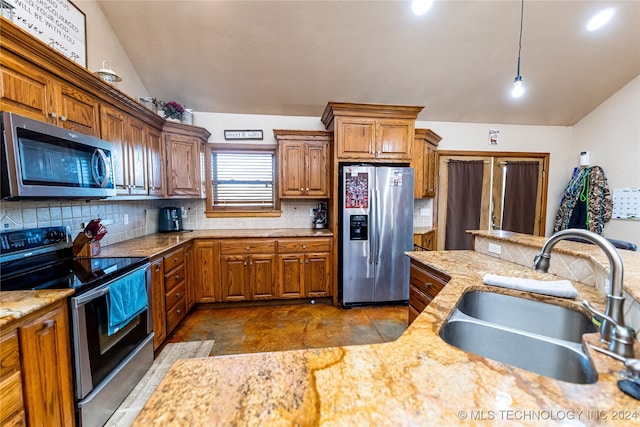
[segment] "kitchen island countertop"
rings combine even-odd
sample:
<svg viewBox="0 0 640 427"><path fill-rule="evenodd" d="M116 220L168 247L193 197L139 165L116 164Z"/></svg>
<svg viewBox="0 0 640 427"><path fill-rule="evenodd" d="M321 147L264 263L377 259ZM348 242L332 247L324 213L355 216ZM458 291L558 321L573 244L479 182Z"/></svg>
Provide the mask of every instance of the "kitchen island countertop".
<svg viewBox="0 0 640 427"><path fill-rule="evenodd" d="M342 426L476 425L482 420L486 423L508 425L560 424L568 420L577 425L627 425L639 422L638 402L620 391L616 383L623 365L613 359L589 350L600 379L595 384L579 385L556 380L465 352L447 344L437 334L463 292L480 288L517 295L526 293L485 286L481 282L482 275L487 272L528 278L552 280L558 277L471 251L445 251L441 252L410 252L409 257L449 274L452 279L399 339L391 343L178 360L171 368L135 420L134 426L164 425L309 425ZM573 282L580 295L577 300L570 300L525 294L537 299L578 307L583 297L603 308L603 299L595 288ZM597 333L585 336L589 342L597 343Z"/></svg>

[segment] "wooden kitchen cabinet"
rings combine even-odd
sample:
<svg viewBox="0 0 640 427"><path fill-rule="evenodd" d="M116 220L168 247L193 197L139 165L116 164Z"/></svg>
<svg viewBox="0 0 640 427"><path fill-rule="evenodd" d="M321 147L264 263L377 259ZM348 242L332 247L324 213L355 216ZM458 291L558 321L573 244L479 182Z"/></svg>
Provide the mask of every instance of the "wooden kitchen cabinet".
<svg viewBox="0 0 640 427"><path fill-rule="evenodd" d="M14 330L0 338L0 425L26 425L21 373L19 344L18 340L17 331Z"/></svg>
<svg viewBox="0 0 640 427"><path fill-rule="evenodd" d="M152 316L152 320L154 335L154 351L158 348L167 337L165 300L164 273L163 258L161 256L151 260L151 284Z"/></svg>
<svg viewBox="0 0 640 427"><path fill-rule="evenodd" d="M184 245L163 256L166 320L167 335L169 335L177 325L185 316L187 312L186 303L186 288L188 285L186 281L185 250Z"/></svg>
<svg viewBox="0 0 640 427"><path fill-rule="evenodd" d="M257 240L239 239L235 240L223 240L220 244L220 272L221 297L222 301L247 301L276 298L276 244L274 240L261 239Z"/></svg>
<svg viewBox="0 0 640 427"><path fill-rule="evenodd" d="M280 198L329 198L330 179L329 164L330 143L332 139L332 133L325 131L309 131L281 130L275 129L274 134L279 144L278 150Z"/></svg>
<svg viewBox="0 0 640 427"><path fill-rule="evenodd" d="M147 132L144 123L115 108L104 105L101 109L101 137L112 143L112 155L116 190L118 195L147 195L148 191L146 166L147 160Z"/></svg>
<svg viewBox="0 0 640 427"><path fill-rule="evenodd" d="M430 129L415 129L414 150L411 165L414 169L414 197L418 199L435 197L436 191L438 171L437 152L437 148L439 143L442 138Z"/></svg>
<svg viewBox="0 0 640 427"><path fill-rule="evenodd" d="M278 241L278 298L314 298L330 296L331 266L331 248L332 242L330 238L313 238L309 239L282 239Z"/></svg>
<svg viewBox="0 0 640 427"><path fill-rule="evenodd" d="M430 231L422 233L414 233L414 244L420 246L421 250L435 251L437 246L436 245L437 242L436 239L437 234L435 229L430 230Z"/></svg>
<svg viewBox="0 0 640 427"><path fill-rule="evenodd" d="M220 282L220 243L216 240L199 240L194 243L194 264L198 268L194 268L195 272L195 298L197 303L210 303L222 300Z"/></svg>
<svg viewBox="0 0 640 427"><path fill-rule="evenodd" d="M445 286L451 278L448 275L423 264L411 258L410 265L409 313L409 319L408 323L411 324Z"/></svg>
<svg viewBox="0 0 640 427"><path fill-rule="evenodd" d="M147 167L148 186L149 195L154 196L164 196L166 189L165 177L164 156L162 137L161 132L151 127L147 127L147 161L148 169Z"/></svg>
<svg viewBox="0 0 640 427"><path fill-rule="evenodd" d="M69 84L38 67L31 64L4 50L0 58L0 110L7 111L12 111L25 116L50 123L71 130L98 137L100 136L99 115L100 102L97 98Z"/></svg>
<svg viewBox="0 0 640 427"><path fill-rule="evenodd" d="M336 146L336 156L339 161L361 161L410 162L413 148L415 120L423 107L402 106L373 104L358 104L329 102L321 119L327 129L334 131Z"/></svg>
<svg viewBox="0 0 640 427"><path fill-rule="evenodd" d="M68 314L66 300L61 300L2 328L0 340L0 425L50 425L71 426L75 425L75 410L72 380Z"/></svg>
<svg viewBox="0 0 640 427"><path fill-rule="evenodd" d="M203 197L203 187L204 181L202 175L201 159L204 145L208 140L210 134L206 129L184 124L167 121L163 128L167 168L167 195L171 197Z"/></svg>
<svg viewBox="0 0 640 427"><path fill-rule="evenodd" d="M184 245L185 280L187 284L186 289L186 310L188 311L195 305L196 299L196 289L194 251L194 246L193 242L189 242Z"/></svg>

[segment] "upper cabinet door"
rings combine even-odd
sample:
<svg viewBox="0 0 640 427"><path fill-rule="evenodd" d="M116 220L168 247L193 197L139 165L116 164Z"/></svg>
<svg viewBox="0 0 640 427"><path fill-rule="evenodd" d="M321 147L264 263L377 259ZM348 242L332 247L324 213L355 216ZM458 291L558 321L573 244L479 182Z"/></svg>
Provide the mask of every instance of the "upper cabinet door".
<svg viewBox="0 0 640 427"><path fill-rule="evenodd" d="M381 159L389 159L410 161L414 136L414 121L404 120L394 120L380 119L376 121L376 150L375 157Z"/></svg>
<svg viewBox="0 0 640 427"><path fill-rule="evenodd" d="M160 196L165 196L165 178L163 161L162 142L161 132L151 127L147 127L148 144L147 147L147 165L149 189L149 195Z"/></svg>
<svg viewBox="0 0 640 427"><path fill-rule="evenodd" d="M114 173L114 181L118 195L125 195L129 194L128 181L128 152L126 142L126 115L119 110L109 107L103 105L101 109L101 138L112 143L112 154Z"/></svg>
<svg viewBox="0 0 640 427"><path fill-rule="evenodd" d="M298 142L283 142L280 146L280 196L291 197L302 196L305 192L305 148L306 144Z"/></svg>
<svg viewBox="0 0 640 427"><path fill-rule="evenodd" d="M127 144L129 163L128 161L129 173L129 188L130 194L143 195L148 194L147 175L146 169L147 155L147 140L146 127L143 122L132 117L128 117L127 124L128 122Z"/></svg>
<svg viewBox="0 0 640 427"><path fill-rule="evenodd" d="M308 143L306 153L306 174L305 178L306 183L305 187L306 195L321 198L329 198L329 180L328 143L324 143Z"/></svg>
<svg viewBox="0 0 640 427"><path fill-rule="evenodd" d="M194 137L165 133L168 173L168 196L190 196L201 197L200 149L200 140Z"/></svg>
<svg viewBox="0 0 640 427"><path fill-rule="evenodd" d="M339 159L371 159L375 154L375 139L376 125L375 120L358 118L343 118L339 120L337 132L337 150Z"/></svg>
<svg viewBox="0 0 640 427"><path fill-rule="evenodd" d="M98 137L100 136L99 119L99 101L95 98L82 91L64 83L60 83L59 88L59 104L57 116L58 121L58 125L67 129Z"/></svg>
<svg viewBox="0 0 640 427"><path fill-rule="evenodd" d="M37 67L31 66L20 60L4 50L0 56L0 110L7 111L13 111L28 117L47 122L55 123L55 119L50 117L49 113L54 111L55 95L54 78Z"/></svg>

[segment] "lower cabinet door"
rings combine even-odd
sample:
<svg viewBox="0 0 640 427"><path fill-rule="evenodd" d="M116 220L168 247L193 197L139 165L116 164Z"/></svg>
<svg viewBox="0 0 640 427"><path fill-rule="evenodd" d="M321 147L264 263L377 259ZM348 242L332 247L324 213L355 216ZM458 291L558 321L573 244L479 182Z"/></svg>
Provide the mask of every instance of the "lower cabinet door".
<svg viewBox="0 0 640 427"><path fill-rule="evenodd" d="M329 295L329 287L331 270L330 266L331 264L330 253L317 253L315 254L309 254L305 255L305 262L306 278L305 282L306 294L307 297L324 297Z"/></svg>
<svg viewBox="0 0 640 427"><path fill-rule="evenodd" d="M248 289L250 269L249 266L249 258L242 255L222 255L220 264L221 272L221 288L223 301L243 301L247 300L250 294Z"/></svg>
<svg viewBox="0 0 640 427"><path fill-rule="evenodd" d="M275 255L268 254L262 255L251 255L249 258L249 266L251 271L250 276L250 291L251 299L255 300L266 299L275 299L277 294L276 289L276 268Z"/></svg>
<svg viewBox="0 0 640 427"><path fill-rule="evenodd" d="M279 255L279 287L278 298L302 298L304 293L304 255L298 254L290 254L288 255Z"/></svg>
<svg viewBox="0 0 640 427"><path fill-rule="evenodd" d="M71 372L69 331L66 304L48 312L19 328L19 336L21 352L25 403L27 413L28 425L33 426L43 425L60 426L73 426L75 422L74 402Z"/></svg>

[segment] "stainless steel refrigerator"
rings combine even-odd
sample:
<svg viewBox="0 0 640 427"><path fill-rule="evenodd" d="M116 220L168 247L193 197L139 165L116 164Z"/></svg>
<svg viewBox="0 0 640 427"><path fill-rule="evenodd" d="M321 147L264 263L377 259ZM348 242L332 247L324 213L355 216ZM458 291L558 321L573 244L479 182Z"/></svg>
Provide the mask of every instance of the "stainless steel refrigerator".
<svg viewBox="0 0 640 427"><path fill-rule="evenodd" d="M403 252L413 250L413 200L414 174L412 168L363 165L344 166L340 167L340 227L339 234L341 239L339 264L340 274L340 298L342 306L361 305L390 302L406 302L409 296L409 259Z"/></svg>

